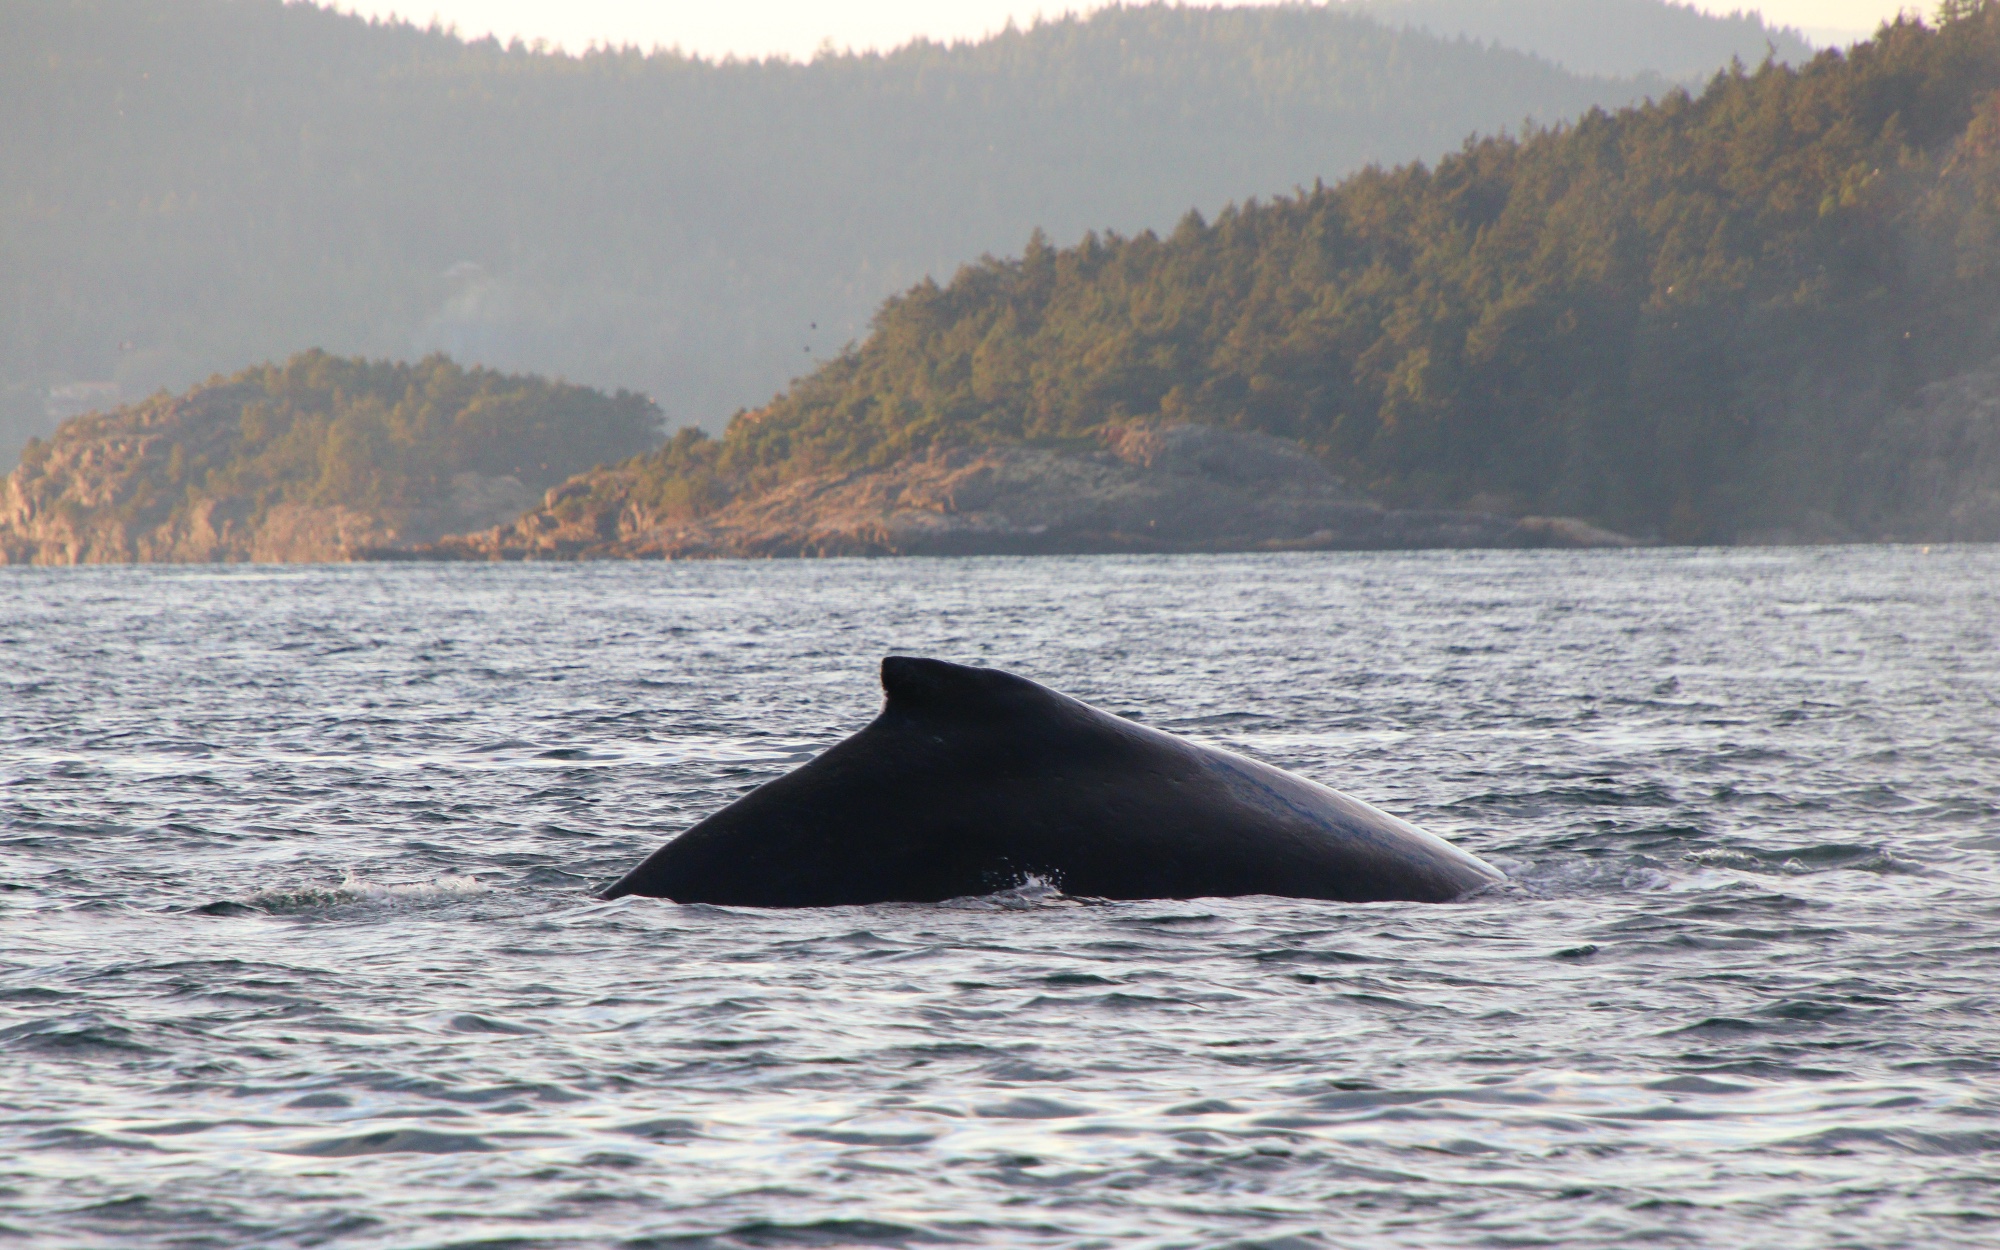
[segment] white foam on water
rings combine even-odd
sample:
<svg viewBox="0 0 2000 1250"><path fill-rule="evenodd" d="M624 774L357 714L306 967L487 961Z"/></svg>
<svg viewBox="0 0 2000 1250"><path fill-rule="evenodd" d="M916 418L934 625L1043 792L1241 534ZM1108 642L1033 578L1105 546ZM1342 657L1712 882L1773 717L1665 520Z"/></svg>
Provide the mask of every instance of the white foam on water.
<svg viewBox="0 0 2000 1250"><path fill-rule="evenodd" d="M451 900L487 892L490 887L473 876L444 874L426 881L385 883L366 880L350 867L338 883L330 887L312 886L267 889L254 892L242 900L248 906L271 912L286 913L357 904L386 904Z"/></svg>

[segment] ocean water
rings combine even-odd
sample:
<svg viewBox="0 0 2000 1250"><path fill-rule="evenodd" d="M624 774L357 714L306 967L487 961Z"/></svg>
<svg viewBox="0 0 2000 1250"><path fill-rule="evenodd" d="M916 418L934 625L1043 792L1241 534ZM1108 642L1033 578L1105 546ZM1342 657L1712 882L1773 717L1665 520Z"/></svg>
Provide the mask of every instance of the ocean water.
<svg viewBox="0 0 2000 1250"><path fill-rule="evenodd" d="M37 1245L201 1247L1388 1246L1928 1246L2000 1243L2000 551L1974 547L525 566L0 569L0 1241ZM681 828L863 725L879 705L875 663L895 651L1004 665L1111 709L1335 784L1489 857L1511 881L1470 903L1345 905L1264 898L1103 904L1037 884L942 905L775 912L589 896Z"/></svg>

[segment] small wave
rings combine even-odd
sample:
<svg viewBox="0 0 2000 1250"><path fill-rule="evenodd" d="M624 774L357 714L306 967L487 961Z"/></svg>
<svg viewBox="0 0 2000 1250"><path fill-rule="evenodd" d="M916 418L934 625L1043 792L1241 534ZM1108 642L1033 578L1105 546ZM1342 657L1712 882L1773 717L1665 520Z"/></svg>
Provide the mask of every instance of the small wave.
<svg viewBox="0 0 2000 1250"><path fill-rule="evenodd" d="M1774 864L1764 856L1733 847L1714 847L1686 853L1682 857L1684 861L1703 867L1733 869L1747 871L1785 871L1783 864ZM1804 871L1804 865L1795 860L1789 862L1798 865L1797 871Z"/></svg>
<svg viewBox="0 0 2000 1250"><path fill-rule="evenodd" d="M401 883L380 883L364 880L350 869L336 885L259 890L239 899L218 900L193 909L199 915L233 916L253 913L288 914L317 911L361 903L425 902L456 899L486 892L490 888L473 876L445 874L428 881Z"/></svg>
<svg viewBox="0 0 2000 1250"><path fill-rule="evenodd" d="M461 1013L452 1017L445 1027L453 1032L513 1036L539 1036L541 1031L528 1027L471 1013Z"/></svg>
<svg viewBox="0 0 2000 1250"><path fill-rule="evenodd" d="M714 1234L689 1233L674 1237L673 1244L686 1250L733 1250L745 1246L800 1246L809 1247L900 1246L956 1241L913 1226L861 1219L831 1219L807 1223L751 1222Z"/></svg>
<svg viewBox="0 0 2000 1250"><path fill-rule="evenodd" d="M1555 815L1580 809L1673 807L1680 804L1681 798L1666 784L1652 779L1624 785L1615 777L1591 777L1581 784L1559 785L1532 790L1494 790L1461 798L1444 805L1445 811L1468 811L1482 815L1497 813L1525 818Z"/></svg>
<svg viewBox="0 0 2000 1250"><path fill-rule="evenodd" d="M327 1139L298 1146L282 1153L327 1158L341 1158L380 1154L405 1153L440 1154L493 1151L496 1147L485 1139L474 1135L447 1133L421 1129L395 1129Z"/></svg>
<svg viewBox="0 0 2000 1250"><path fill-rule="evenodd" d="M1282 963L1327 964L1362 964L1378 962L1375 957L1333 949L1293 948L1278 948L1255 952L1250 958L1259 964Z"/></svg>
<svg viewBox="0 0 2000 1250"><path fill-rule="evenodd" d="M1073 1118L1095 1114L1096 1108L1044 1097L1022 1096L976 1107L973 1112L977 1117L989 1119L1056 1119Z"/></svg>
<svg viewBox="0 0 2000 1250"><path fill-rule="evenodd" d="M68 1057L87 1057L100 1054L154 1054L156 1049L136 1040L132 1029L106 1020L93 1012L63 1017L34 1019L0 1029L0 1048L27 1050Z"/></svg>
<svg viewBox="0 0 2000 1250"><path fill-rule="evenodd" d="M1922 1156L1941 1157L1987 1155L2000 1151L2000 1132L1986 1129L1971 1129L1959 1131L1923 1131L1912 1129L1880 1129L1844 1127L1803 1136L1780 1143L1780 1148L1811 1154L1838 1155L1876 1148Z"/></svg>
<svg viewBox="0 0 2000 1250"><path fill-rule="evenodd" d="M1116 981L1090 973L1068 972L1055 972L1039 978L1042 984L1057 987L1090 987L1115 985Z"/></svg>
<svg viewBox="0 0 2000 1250"><path fill-rule="evenodd" d="M1052 906L1082 906L1087 900L1065 894L1055 881L1037 874L1024 874L1016 885L989 894L950 900L940 905L949 908L976 910L1024 910Z"/></svg>
<svg viewBox="0 0 2000 1250"><path fill-rule="evenodd" d="M1774 850L1737 846L1710 847L1688 852L1682 856L1683 861L1709 868L1720 868L1765 874L1801 875L1829 869L1840 869L1888 874L1926 875L1929 870L1924 864L1876 846L1843 844L1822 844L1785 850Z"/></svg>
<svg viewBox="0 0 2000 1250"><path fill-rule="evenodd" d="M1468 902L1500 895L1517 895L1530 899L1550 899L1618 893L1648 892L1671 888L1673 881L1652 857L1644 855L1592 858L1573 856L1536 863L1504 864L1509 876L1466 897Z"/></svg>
<svg viewBox="0 0 2000 1250"><path fill-rule="evenodd" d="M618 1126L614 1131L654 1141L677 1141L695 1138L702 1136L700 1124L693 1120L678 1118L660 1118Z"/></svg>
<svg viewBox="0 0 2000 1250"><path fill-rule="evenodd" d="M935 1132L876 1132L842 1129L802 1129L792 1131L791 1136L804 1140L818 1140L840 1145L882 1147L907 1147L927 1144L936 1140L939 1134Z"/></svg>
<svg viewBox="0 0 2000 1250"><path fill-rule="evenodd" d="M126 1152L157 1152L162 1149L149 1141L125 1139L109 1134L68 1127L58 1127L28 1134L31 1150L55 1149L69 1151L89 1151L108 1150Z"/></svg>

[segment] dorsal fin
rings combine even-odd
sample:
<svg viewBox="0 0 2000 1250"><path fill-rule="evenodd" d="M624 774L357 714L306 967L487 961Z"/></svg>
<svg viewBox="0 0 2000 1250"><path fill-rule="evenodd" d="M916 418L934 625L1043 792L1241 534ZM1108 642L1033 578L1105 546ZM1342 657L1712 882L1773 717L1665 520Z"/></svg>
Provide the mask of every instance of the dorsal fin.
<svg viewBox="0 0 2000 1250"><path fill-rule="evenodd" d="M998 699L1042 689L1033 682L998 669L975 667L928 658L892 655L881 661L881 679L890 709L932 711L975 711L993 706Z"/></svg>

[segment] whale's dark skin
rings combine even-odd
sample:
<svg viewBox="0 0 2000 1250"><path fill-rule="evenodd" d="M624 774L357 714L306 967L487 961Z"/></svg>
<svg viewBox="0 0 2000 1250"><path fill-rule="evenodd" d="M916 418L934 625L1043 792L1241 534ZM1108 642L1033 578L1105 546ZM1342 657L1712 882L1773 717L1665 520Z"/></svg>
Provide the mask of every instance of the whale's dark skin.
<svg viewBox="0 0 2000 1250"><path fill-rule="evenodd" d="M1004 671L892 655L881 664L887 706L865 729L688 829L603 893L607 899L636 894L680 901L764 907L802 907L936 901L1009 889L1033 873L1072 895L1119 899L1270 895L1358 902L1452 900L1501 879L1497 870L1435 836L1336 791L1244 757L1141 726Z"/></svg>

